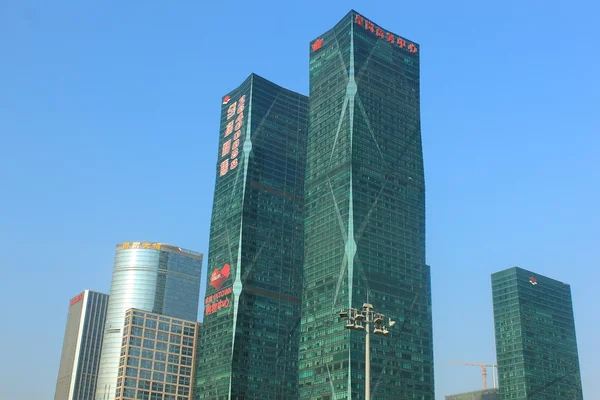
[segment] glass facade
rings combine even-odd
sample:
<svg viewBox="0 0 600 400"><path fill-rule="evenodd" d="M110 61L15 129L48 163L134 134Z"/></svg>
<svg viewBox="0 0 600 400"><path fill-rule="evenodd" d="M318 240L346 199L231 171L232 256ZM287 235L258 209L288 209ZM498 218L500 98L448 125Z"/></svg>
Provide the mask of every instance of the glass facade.
<svg viewBox="0 0 600 400"><path fill-rule="evenodd" d="M386 30L352 10L332 29L312 41L309 48L310 58L309 126L305 194L305 254L300 347L299 352L299 387L301 400L363 399L365 383L365 332L345 329L345 322L337 318L339 310L371 303L377 311L398 322L387 337L376 336L371 338L371 397L378 399L434 399L433 356L430 272L425 260L425 191L420 121L419 46L415 43Z"/></svg>
<svg viewBox="0 0 600 400"><path fill-rule="evenodd" d="M116 400L134 399L153 400L189 400L192 395L193 380L199 324L195 322L167 317L157 314L134 309L126 311L120 353L116 394Z"/></svg>
<svg viewBox="0 0 600 400"><path fill-rule="evenodd" d="M108 306L96 394L96 400L113 400L115 396L125 315L126 310L133 308L186 320L196 320L198 312L202 254L166 244L146 242L125 242L117 245L115 260Z"/></svg>
<svg viewBox="0 0 600 400"><path fill-rule="evenodd" d="M293 399L297 397L297 358L303 254L303 212L307 103L306 97L278 86L252 73L243 84L223 98L214 200L211 223L208 266L208 279L195 394L195 399Z"/></svg>
<svg viewBox="0 0 600 400"><path fill-rule="evenodd" d="M515 267L492 274L494 318L500 394L502 399L583 400L570 285Z"/></svg>
<svg viewBox="0 0 600 400"><path fill-rule="evenodd" d="M63 400L93 399L97 382L99 363L104 330L104 326L109 295L86 290L70 300L68 315L54 400Z"/></svg>

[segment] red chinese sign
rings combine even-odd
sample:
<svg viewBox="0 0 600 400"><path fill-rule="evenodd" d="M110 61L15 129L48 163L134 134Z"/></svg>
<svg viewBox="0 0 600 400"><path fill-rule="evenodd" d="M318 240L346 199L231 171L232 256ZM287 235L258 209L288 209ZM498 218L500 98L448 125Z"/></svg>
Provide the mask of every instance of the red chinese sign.
<svg viewBox="0 0 600 400"><path fill-rule="evenodd" d="M216 269L212 272L212 273L210 277L210 284L217 290L219 290L223 285L229 276L230 272L230 268L229 264L225 264L221 269L222 270Z"/></svg>
<svg viewBox="0 0 600 400"><path fill-rule="evenodd" d="M231 103L227 109L227 117L228 122L223 136L226 138L233 134L233 136L225 141L222 145L220 154L220 158L225 157L225 159L220 162L219 169L219 176L223 176L231 170L235 169L238 165L239 148L242 140L242 131L244 120L244 113L246 96L243 94L237 102ZM230 96L226 96L223 100L223 104L227 104L230 100Z"/></svg>
<svg viewBox="0 0 600 400"><path fill-rule="evenodd" d="M77 303L83 299L83 293L81 293L70 300L70 306L72 306Z"/></svg>
<svg viewBox="0 0 600 400"><path fill-rule="evenodd" d="M396 36L390 32L385 32L382 28L377 26L372 22L366 19L362 16L356 13L354 22L374 34L379 38L384 39L390 43L399 47L407 50L412 53L418 53L418 47L413 43L409 43L404 39Z"/></svg>
<svg viewBox="0 0 600 400"><path fill-rule="evenodd" d="M205 298L205 316L209 315L225 308L229 307L231 302L230 297L233 288L229 287Z"/></svg>

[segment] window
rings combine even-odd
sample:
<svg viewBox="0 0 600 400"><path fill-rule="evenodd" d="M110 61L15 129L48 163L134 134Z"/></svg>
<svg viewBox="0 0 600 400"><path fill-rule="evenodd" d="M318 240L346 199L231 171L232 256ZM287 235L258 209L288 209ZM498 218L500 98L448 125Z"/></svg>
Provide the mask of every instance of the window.
<svg viewBox="0 0 600 400"><path fill-rule="evenodd" d="M130 347L129 350L129 355L131 356L135 356L139 357L140 355L140 348L134 347Z"/></svg>
<svg viewBox="0 0 600 400"><path fill-rule="evenodd" d="M154 352L153 350L142 350L142 356L143 358L147 358L151 359L153 358Z"/></svg>
<svg viewBox="0 0 600 400"><path fill-rule="evenodd" d="M183 333L186 336L194 336L195 332L195 329L193 328L185 327Z"/></svg>
<svg viewBox="0 0 600 400"><path fill-rule="evenodd" d="M169 352L171 353L180 354L181 350L181 347L178 345L169 345Z"/></svg>
<svg viewBox="0 0 600 400"><path fill-rule="evenodd" d="M190 386L190 378L181 376L179 378L179 384L181 385ZM180 392L179 392L179 394L185 394ZM184 393L186 394L190 393L188 392L189 393ZM180 389L181 391L181 386Z"/></svg>
<svg viewBox="0 0 600 400"><path fill-rule="evenodd" d="M145 400L149 400L149 392L147 391L138 391L137 398L138 399Z"/></svg>
<svg viewBox="0 0 600 400"><path fill-rule="evenodd" d="M123 392L123 397L125 398L134 399L135 397L135 389L124 389Z"/></svg>
<svg viewBox="0 0 600 400"><path fill-rule="evenodd" d="M154 340L144 339L143 343L143 347L147 349L154 349Z"/></svg>
<svg viewBox="0 0 600 400"><path fill-rule="evenodd" d="M168 362L171 363L179 364L179 356L173 355L170 354L168 357Z"/></svg>
<svg viewBox="0 0 600 400"><path fill-rule="evenodd" d="M167 351L167 343L161 342L157 342L156 345L156 350L163 351Z"/></svg>
<svg viewBox="0 0 600 400"><path fill-rule="evenodd" d="M170 393L175 394L176 392L176 386L171 384L165 384L165 391L166 393Z"/></svg>
<svg viewBox="0 0 600 400"><path fill-rule="evenodd" d="M134 316L132 319L132 324L136 326L143 326L144 319L141 317Z"/></svg>
<svg viewBox="0 0 600 400"><path fill-rule="evenodd" d="M171 334L170 341L171 343L180 344L181 342L181 336L177 335Z"/></svg>
<svg viewBox="0 0 600 400"><path fill-rule="evenodd" d="M155 360L162 361L166 361L166 353L162 352L156 352L155 355Z"/></svg>
<svg viewBox="0 0 600 400"><path fill-rule="evenodd" d="M162 392L164 387L164 384L162 383L161 383L156 382L152 383L152 389L153 391Z"/></svg>
<svg viewBox="0 0 600 400"><path fill-rule="evenodd" d="M160 322L159 325L159 330L164 331L169 331L169 324L164 322Z"/></svg>
<svg viewBox="0 0 600 400"><path fill-rule="evenodd" d="M148 369L152 369L152 361L148 360L141 360L141 368Z"/></svg>
<svg viewBox="0 0 600 400"><path fill-rule="evenodd" d="M180 374L186 376L191 376L191 368L182 366L180 368Z"/></svg>
<svg viewBox="0 0 600 400"><path fill-rule="evenodd" d="M157 334L157 338L158 340L167 342L169 338L169 335L166 333L162 332L158 332Z"/></svg>
<svg viewBox="0 0 600 400"><path fill-rule="evenodd" d="M168 364L167 368L167 372L175 374L179 373L178 372L178 366L173 364Z"/></svg>
<svg viewBox="0 0 600 400"><path fill-rule="evenodd" d="M125 381L125 387L135 388L136 386L136 379L132 378L126 378Z"/></svg>
<svg viewBox="0 0 600 400"><path fill-rule="evenodd" d="M183 345L188 346L193 346L194 344L194 340L195 339L191 338L184 337L183 340Z"/></svg>
<svg viewBox="0 0 600 400"><path fill-rule="evenodd" d="M153 372L153 380L156 381L163 382L165 379L165 374L161 372Z"/></svg>
<svg viewBox="0 0 600 400"><path fill-rule="evenodd" d="M172 325L171 327L171 331L172 333L176 333L181 334L182 332L182 326L178 325Z"/></svg>
<svg viewBox="0 0 600 400"><path fill-rule="evenodd" d="M129 357L127 360L127 365L130 366L138 367L139 365L139 359L134 357Z"/></svg>
<svg viewBox="0 0 600 400"><path fill-rule="evenodd" d="M183 348L182 349L182 355L191 356L193 355L193 348L189 347L185 347Z"/></svg>
<svg viewBox="0 0 600 400"><path fill-rule="evenodd" d="M165 370L166 364L163 362L154 362L154 370L159 371L160 371L164 372Z"/></svg>
<svg viewBox="0 0 600 400"><path fill-rule="evenodd" d="M141 389L150 389L150 382L146 380L139 380L138 383L138 388Z"/></svg>
<svg viewBox="0 0 600 400"><path fill-rule="evenodd" d="M148 328L156 329L157 325L157 322L154 320L146 320L145 326Z"/></svg>
<svg viewBox="0 0 600 400"><path fill-rule="evenodd" d="M142 379L151 379L151 371L147 370L140 370L140 376L138 376Z"/></svg>
<svg viewBox="0 0 600 400"><path fill-rule="evenodd" d="M189 395L189 387L184 387L180 386L178 389L178 394L181 395ZM185 385L189 386L189 378L180 378L180 383L182 379L187 379L188 383Z"/></svg>
<svg viewBox="0 0 600 400"><path fill-rule="evenodd" d="M190 357L181 357L181 363L182 365L191 366L192 364L192 358Z"/></svg>
<svg viewBox="0 0 600 400"><path fill-rule="evenodd" d="M137 368L127 367L126 370L126 376L131 377L137 377L138 370Z"/></svg>
<svg viewBox="0 0 600 400"><path fill-rule="evenodd" d="M144 337L150 339L155 339L156 337L156 331L147 329L144 332Z"/></svg>
<svg viewBox="0 0 600 400"><path fill-rule="evenodd" d="M130 336L129 341L130 346L141 346L141 339L136 337L131 337Z"/></svg>
<svg viewBox="0 0 600 400"><path fill-rule="evenodd" d="M136 336L142 336L142 332L143 332L142 328L134 326L131 330L131 335Z"/></svg>

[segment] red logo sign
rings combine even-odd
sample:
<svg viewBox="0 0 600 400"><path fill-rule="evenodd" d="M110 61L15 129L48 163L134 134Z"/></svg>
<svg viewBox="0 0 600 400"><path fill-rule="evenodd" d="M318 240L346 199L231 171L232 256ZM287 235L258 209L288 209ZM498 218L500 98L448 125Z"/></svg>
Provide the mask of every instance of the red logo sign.
<svg viewBox="0 0 600 400"><path fill-rule="evenodd" d="M76 296L70 300L70 306L74 305L75 304L83 299L83 293Z"/></svg>
<svg viewBox="0 0 600 400"><path fill-rule="evenodd" d="M230 272L230 268L229 264L225 264L222 268L221 270L217 269L214 270L211 275L210 280L210 284L217 290L219 290L223 285L229 276Z"/></svg>
<svg viewBox="0 0 600 400"><path fill-rule="evenodd" d="M536 278L532 277L530 277L529 280L530 283L535 286L536 284L537 286L537 282Z"/></svg>
<svg viewBox="0 0 600 400"><path fill-rule="evenodd" d="M222 104L224 105L228 104L229 100L230 102L231 97L229 96L225 96L222 100Z"/></svg>
<svg viewBox="0 0 600 400"><path fill-rule="evenodd" d="M323 43L323 39L319 38L311 45L313 53L314 52L318 50L321 49Z"/></svg>

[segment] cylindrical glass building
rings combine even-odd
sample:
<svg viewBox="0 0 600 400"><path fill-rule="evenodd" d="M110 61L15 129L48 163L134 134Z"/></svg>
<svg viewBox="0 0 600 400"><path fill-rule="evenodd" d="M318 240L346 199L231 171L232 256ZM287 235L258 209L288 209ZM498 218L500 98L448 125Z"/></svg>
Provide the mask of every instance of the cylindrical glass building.
<svg viewBox="0 0 600 400"><path fill-rule="evenodd" d="M202 259L202 254L167 244L150 242L125 242L117 245L101 355L95 400L111 400L115 398L123 329L126 310L133 308L186 320L197 320Z"/></svg>

